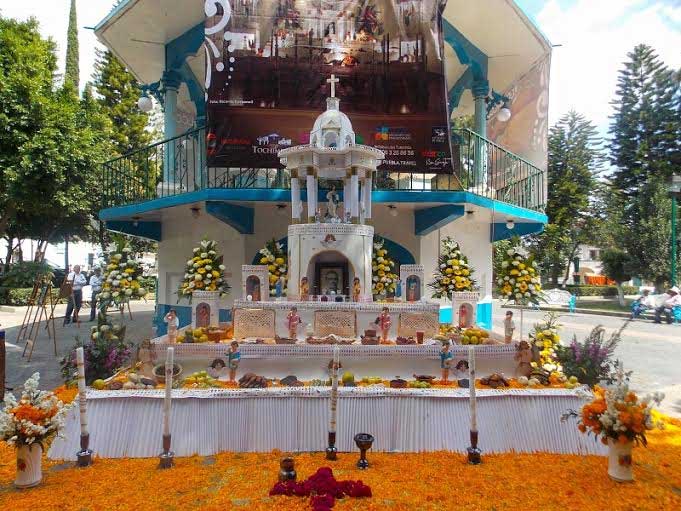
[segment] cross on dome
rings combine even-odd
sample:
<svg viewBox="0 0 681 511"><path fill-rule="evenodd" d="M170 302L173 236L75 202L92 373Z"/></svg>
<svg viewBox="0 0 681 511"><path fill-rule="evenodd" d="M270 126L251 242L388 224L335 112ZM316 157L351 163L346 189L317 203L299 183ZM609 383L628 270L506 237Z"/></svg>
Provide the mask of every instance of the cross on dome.
<svg viewBox="0 0 681 511"><path fill-rule="evenodd" d="M330 78L325 81L328 83L330 83L331 87L331 93L330 97L335 98L335 84L340 82L338 81L341 81L337 78L336 78L334 74L331 74Z"/></svg>

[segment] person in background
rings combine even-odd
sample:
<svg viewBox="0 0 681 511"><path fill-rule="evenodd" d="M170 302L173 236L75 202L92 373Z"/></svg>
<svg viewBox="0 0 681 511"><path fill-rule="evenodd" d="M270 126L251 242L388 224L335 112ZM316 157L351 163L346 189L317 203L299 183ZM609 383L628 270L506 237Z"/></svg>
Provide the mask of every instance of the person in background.
<svg viewBox="0 0 681 511"><path fill-rule="evenodd" d="M103 281L101 273L101 269L98 265L93 269L93 273L90 277L89 284L92 288L90 317L89 321L91 322L95 321L97 305L97 295L101 292L102 288Z"/></svg>
<svg viewBox="0 0 681 511"><path fill-rule="evenodd" d="M681 297L679 288L675 286L665 292L663 304L655 309L655 316L654 323L661 323L661 316L664 312L668 325L672 323L672 313L675 306L681 306Z"/></svg>
<svg viewBox="0 0 681 511"><path fill-rule="evenodd" d="M513 321L513 311L507 311L504 321L505 343L509 344L512 342L513 334L515 329L515 325Z"/></svg>
<svg viewBox="0 0 681 511"><path fill-rule="evenodd" d="M79 265L75 265L73 271L68 274L67 281L71 283L72 287L72 292L68 302L67 309L63 325L65 326L71 322L78 323L78 316L82 303L82 288L87 284L87 280L84 274L81 273L81 269ZM73 315L73 320L70 316Z"/></svg>
<svg viewBox="0 0 681 511"><path fill-rule="evenodd" d="M650 290L645 289L640 297L635 300L632 305L631 319L636 319L646 310L654 308L655 304L653 299L650 295Z"/></svg>

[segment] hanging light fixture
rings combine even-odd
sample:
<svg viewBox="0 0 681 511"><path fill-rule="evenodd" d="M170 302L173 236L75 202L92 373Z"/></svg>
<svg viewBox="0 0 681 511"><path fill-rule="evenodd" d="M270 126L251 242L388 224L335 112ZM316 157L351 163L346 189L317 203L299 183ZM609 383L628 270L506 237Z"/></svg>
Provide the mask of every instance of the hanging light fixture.
<svg viewBox="0 0 681 511"><path fill-rule="evenodd" d="M467 221L472 221L474 217L474 210L468 210L466 211L466 215L465 217Z"/></svg>
<svg viewBox="0 0 681 511"><path fill-rule="evenodd" d="M276 213L281 216L286 214L286 208L287 208L286 204L277 204L276 207Z"/></svg>
<svg viewBox="0 0 681 511"><path fill-rule="evenodd" d="M509 121L512 115L508 101L505 101L503 105L497 114L497 120L501 122L505 122Z"/></svg>
<svg viewBox="0 0 681 511"><path fill-rule="evenodd" d="M398 215L398 211L396 206L394 205L388 205L389 213L392 217L397 217Z"/></svg>
<svg viewBox="0 0 681 511"><path fill-rule="evenodd" d="M145 113L150 112L153 108L153 101L151 97L150 97L145 93L138 99L137 103L138 109Z"/></svg>
<svg viewBox="0 0 681 511"><path fill-rule="evenodd" d="M513 219L507 219L506 224L506 228L509 230L513 230L515 226L515 223Z"/></svg>
<svg viewBox="0 0 681 511"><path fill-rule="evenodd" d="M200 214L200 208L195 206L190 208L191 212L193 218L199 218Z"/></svg>

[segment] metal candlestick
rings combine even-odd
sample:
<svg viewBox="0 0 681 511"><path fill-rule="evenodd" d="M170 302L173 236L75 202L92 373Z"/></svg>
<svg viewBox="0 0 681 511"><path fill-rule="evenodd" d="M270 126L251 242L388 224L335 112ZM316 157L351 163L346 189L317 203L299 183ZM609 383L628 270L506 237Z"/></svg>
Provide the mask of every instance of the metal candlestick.
<svg viewBox="0 0 681 511"><path fill-rule="evenodd" d="M80 444L81 450L77 452L77 467L87 467L92 465L92 457L93 451L89 449L89 434L80 435Z"/></svg>
<svg viewBox="0 0 681 511"><path fill-rule="evenodd" d="M468 463L474 465L481 464L481 451L478 447L478 431L470 430L470 436L471 446L467 448Z"/></svg>
<svg viewBox="0 0 681 511"><path fill-rule="evenodd" d="M375 438L371 435L366 433L359 433L355 435L354 440L356 444L360 450L360 458L357 463L357 467L361 469L365 469L369 467L369 463L366 457L366 451L371 448L371 447Z"/></svg>
<svg viewBox="0 0 681 511"><path fill-rule="evenodd" d="M172 468L174 464L174 452L170 451L171 441L171 435L170 434L166 435L163 435L163 452L159 456L160 461L159 466L160 469L165 469Z"/></svg>
<svg viewBox="0 0 681 511"><path fill-rule="evenodd" d="M328 431L328 446L325 451L326 453L326 459L333 461L337 460L337 449L335 445L336 439L336 432Z"/></svg>

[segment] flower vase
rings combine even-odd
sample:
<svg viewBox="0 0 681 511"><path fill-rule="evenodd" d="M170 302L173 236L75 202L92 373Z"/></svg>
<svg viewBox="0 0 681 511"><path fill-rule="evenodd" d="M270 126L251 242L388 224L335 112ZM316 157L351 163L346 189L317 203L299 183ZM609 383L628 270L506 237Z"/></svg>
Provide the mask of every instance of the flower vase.
<svg viewBox="0 0 681 511"><path fill-rule="evenodd" d="M629 441L623 444L613 439L608 439L608 474L610 478L617 482L633 482L632 457L632 452L633 442Z"/></svg>
<svg viewBox="0 0 681 511"><path fill-rule="evenodd" d="M42 481L42 448L40 444L35 443L31 445L19 445L17 449L16 466L16 477L13 485L18 488L28 488L36 486Z"/></svg>

